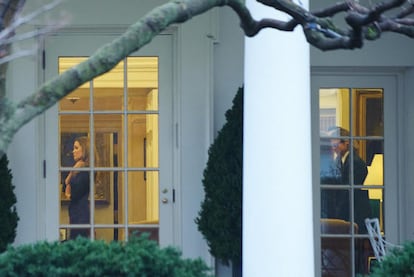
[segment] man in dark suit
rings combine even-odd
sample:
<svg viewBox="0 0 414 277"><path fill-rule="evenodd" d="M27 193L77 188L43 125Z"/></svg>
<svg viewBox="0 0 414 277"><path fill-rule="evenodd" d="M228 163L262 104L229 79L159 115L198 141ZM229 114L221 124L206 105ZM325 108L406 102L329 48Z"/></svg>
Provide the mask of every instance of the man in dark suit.
<svg viewBox="0 0 414 277"><path fill-rule="evenodd" d="M323 189L321 195L321 217L341 219L347 221L351 221L351 197L350 193L354 192L354 221L358 226L357 234L366 234L365 218L370 217L371 213L368 191L360 188L353 188L353 185L359 186L363 184L368 173L366 164L360 157L355 149L356 141L352 141L353 148L351 153L351 145L348 131L340 127L334 127L329 134L331 138L330 141L331 150L335 153L335 158L327 171L328 173L321 177L321 184L336 185L347 185L337 189L332 187L328 189ZM358 239L355 243L355 269L357 273L362 273L366 271L366 267L364 257L364 242ZM351 177L352 173L353 179Z"/></svg>
<svg viewBox="0 0 414 277"><path fill-rule="evenodd" d="M333 166L338 174L327 183L345 185L351 185L351 163L353 166L353 185L363 185L368 172L366 164L360 157L354 147L352 154L350 150L349 132L341 127L335 127L330 131L330 135L333 137L330 141L332 149L335 152L336 156ZM331 190L321 196L328 199L322 199L322 202L327 201L331 203L325 206L325 212L329 218L337 218L350 221L350 199L349 190L344 189L342 190ZM367 190L358 189L354 189L354 216L354 220L358 225L358 233L366 233L366 229L364 219L371 216L371 209ZM321 180L321 183L326 183Z"/></svg>

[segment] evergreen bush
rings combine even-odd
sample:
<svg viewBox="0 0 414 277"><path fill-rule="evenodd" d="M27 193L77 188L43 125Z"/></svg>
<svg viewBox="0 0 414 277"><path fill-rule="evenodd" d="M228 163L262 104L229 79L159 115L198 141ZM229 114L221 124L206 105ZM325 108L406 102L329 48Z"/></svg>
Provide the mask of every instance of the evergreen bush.
<svg viewBox="0 0 414 277"><path fill-rule="evenodd" d="M399 277L414 276L414 242L411 241L404 244L402 248L393 248L385 257L380 263L376 263L372 270L370 276L377 277L387 277L392 276Z"/></svg>
<svg viewBox="0 0 414 277"><path fill-rule="evenodd" d="M243 88L239 88L237 93L233 100L233 105L231 109L226 112L226 123L219 132L208 152L209 156L202 180L205 194L205 198L201 205L201 209L196 220L199 230L207 241L209 248L211 254L226 264L232 261L234 270L234 265L240 266L242 246L242 176L243 154Z"/></svg>
<svg viewBox="0 0 414 277"><path fill-rule="evenodd" d="M148 235L144 234L138 237L132 237L129 242L118 242L92 241L86 238L80 238L64 242L38 242L34 244L15 247L9 247L7 251L0 255L0 277L13 276L109 276L135 276L180 277L205 277L210 276L208 266L200 259L183 259L180 252L173 247L160 248L157 243L148 239Z"/></svg>
<svg viewBox="0 0 414 277"><path fill-rule="evenodd" d="M11 171L8 167L8 159L5 153L0 159L0 253L6 250L8 244L12 243L14 241L16 234L17 223L19 219L17 213L15 205L16 203L16 197L14 193L14 187L12 184L12 176Z"/></svg>

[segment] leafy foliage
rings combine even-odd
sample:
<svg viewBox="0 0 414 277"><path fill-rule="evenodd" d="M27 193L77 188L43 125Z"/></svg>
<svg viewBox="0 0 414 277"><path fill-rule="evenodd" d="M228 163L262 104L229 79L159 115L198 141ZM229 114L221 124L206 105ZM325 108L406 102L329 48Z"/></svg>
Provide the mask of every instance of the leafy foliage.
<svg viewBox="0 0 414 277"><path fill-rule="evenodd" d="M13 242L15 238L16 234L17 223L19 219L17 213L15 205L16 203L16 197L14 193L14 187L12 184L12 177L11 170L8 169L8 159L6 155L3 155L0 160L0 226L0 253L6 250L8 244Z"/></svg>
<svg viewBox="0 0 414 277"><path fill-rule="evenodd" d="M384 259L373 268L373 273L369 276L379 277L398 276L414 276L414 241L411 241L404 244L403 248L394 248L386 255Z"/></svg>
<svg viewBox="0 0 414 277"><path fill-rule="evenodd" d="M241 259L242 223L242 176L243 154L243 88L239 88L238 92L233 100L233 107L225 113L227 122L219 132L214 142L210 147L209 152L209 158L204 173L203 183L205 194L205 198L201 206L198 217L196 221L199 230L207 240L211 254L226 263L230 261L238 263Z"/></svg>
<svg viewBox="0 0 414 277"><path fill-rule="evenodd" d="M10 247L0 258L0 277L11 276L147 276L170 277L207 277L209 270L205 263L200 259L183 259L179 251L171 247L161 248L153 241L149 240L146 234L138 237L134 237L128 242L122 243L118 242L92 241L82 237L62 243L58 242L40 242L30 245L20 246L16 248Z"/></svg>

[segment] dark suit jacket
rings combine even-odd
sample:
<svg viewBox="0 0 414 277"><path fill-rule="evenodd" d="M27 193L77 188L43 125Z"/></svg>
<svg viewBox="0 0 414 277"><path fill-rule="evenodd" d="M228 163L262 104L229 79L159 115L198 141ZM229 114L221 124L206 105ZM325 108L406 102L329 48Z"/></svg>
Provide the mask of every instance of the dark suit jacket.
<svg viewBox="0 0 414 277"><path fill-rule="evenodd" d="M327 189L322 191L321 196L321 213L322 217L343 219L349 222L351 218L350 213L350 190L342 189ZM358 226L358 233L366 233L366 229L364 219L371 216L371 209L367 190L354 189L354 219ZM368 172L365 162L359 157L354 150L353 157L353 163L354 185L361 185L363 184ZM335 165L341 168L337 170L340 174L334 179L330 179L328 184L334 184L351 185L350 180L350 163L351 155L348 155L341 167L338 161Z"/></svg>

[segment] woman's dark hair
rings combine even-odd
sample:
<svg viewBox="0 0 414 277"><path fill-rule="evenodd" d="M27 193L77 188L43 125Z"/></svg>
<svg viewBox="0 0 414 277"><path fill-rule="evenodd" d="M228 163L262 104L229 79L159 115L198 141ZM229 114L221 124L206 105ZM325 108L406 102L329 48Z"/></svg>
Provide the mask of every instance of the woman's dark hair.
<svg viewBox="0 0 414 277"><path fill-rule="evenodd" d="M83 166L88 167L90 164L90 138L86 136L82 136L75 139L75 143L77 141L80 145L82 149L82 159L86 165ZM99 157L95 146L94 155L94 167L99 166ZM96 184L101 182L101 178L102 172L100 171L95 171L95 180Z"/></svg>
<svg viewBox="0 0 414 277"><path fill-rule="evenodd" d="M90 148L89 138L85 136L81 137L79 137L75 139L75 143L77 141L80 145L82 149L82 159L85 163L85 166L89 166L89 162Z"/></svg>

